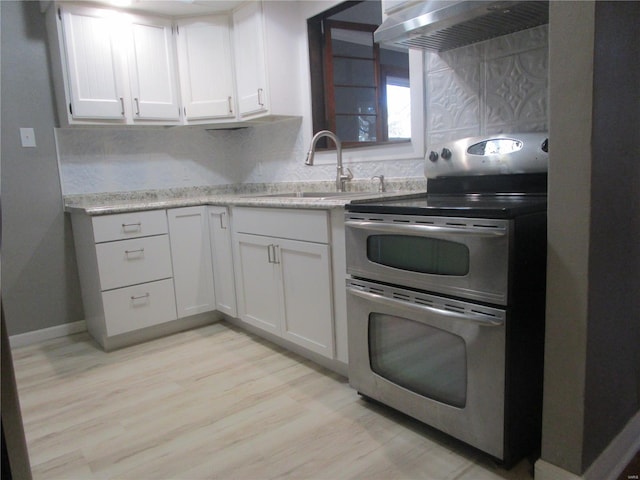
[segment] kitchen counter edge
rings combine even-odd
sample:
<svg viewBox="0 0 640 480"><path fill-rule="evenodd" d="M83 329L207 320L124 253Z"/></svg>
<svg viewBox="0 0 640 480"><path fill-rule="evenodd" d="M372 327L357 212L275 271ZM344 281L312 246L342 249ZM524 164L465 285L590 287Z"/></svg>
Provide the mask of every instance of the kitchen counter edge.
<svg viewBox="0 0 640 480"><path fill-rule="evenodd" d="M268 197L256 195L228 194L178 198L170 198L159 200L138 200L132 199L108 201L97 203L89 203L65 204L65 213L82 213L92 216L106 215L138 211L166 209L205 205L220 206L243 207L287 208L320 209L324 210L338 208L343 208L346 204L372 201L389 198L397 199L414 197L422 193L409 190L401 192L373 192L369 195L364 192L356 197L304 198Z"/></svg>

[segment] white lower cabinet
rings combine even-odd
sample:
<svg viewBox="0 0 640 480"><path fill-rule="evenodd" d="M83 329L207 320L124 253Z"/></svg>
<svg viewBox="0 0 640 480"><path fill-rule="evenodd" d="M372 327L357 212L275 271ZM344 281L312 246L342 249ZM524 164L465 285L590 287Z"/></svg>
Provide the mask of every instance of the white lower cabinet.
<svg viewBox="0 0 640 480"><path fill-rule="evenodd" d="M100 345L108 350L110 338L118 335L169 322L177 319L172 267L166 214L164 210L99 216L90 216L83 214L72 214L72 223L87 329Z"/></svg>
<svg viewBox="0 0 640 480"><path fill-rule="evenodd" d="M230 223L228 207L214 206L208 206L209 224L209 234L211 245L211 253L216 305L216 309L221 312L233 317L237 317L236 297Z"/></svg>
<svg viewBox="0 0 640 480"><path fill-rule="evenodd" d="M330 247L328 243L328 224L327 213L323 211L247 208L237 208L233 210L234 220L234 239L238 312L240 319L256 327L272 333L314 352L329 358L334 358L334 333ZM275 230L290 238L271 236Z"/></svg>
<svg viewBox="0 0 640 480"><path fill-rule="evenodd" d="M194 206L167 210L174 282L178 317L181 318L215 310L215 299L207 211L207 206Z"/></svg>
<svg viewBox="0 0 640 480"><path fill-rule="evenodd" d="M245 207L195 206L189 207L94 216L78 213L71 215L87 328L91 334L106 350L129 340L131 334L148 327L161 326L136 334L153 338L159 331L166 332L181 324L207 317L194 315L216 310L269 333L321 356L345 363L344 342L340 337L345 333L341 280L344 276L343 248L336 247L333 257L331 243L341 241L342 230L333 227L335 215L323 210ZM341 272L334 286L333 270Z"/></svg>

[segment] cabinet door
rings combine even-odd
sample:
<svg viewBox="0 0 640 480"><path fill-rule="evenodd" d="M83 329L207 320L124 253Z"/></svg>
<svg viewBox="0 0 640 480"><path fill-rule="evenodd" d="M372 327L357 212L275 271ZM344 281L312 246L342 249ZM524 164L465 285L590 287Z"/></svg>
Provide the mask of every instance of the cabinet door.
<svg viewBox="0 0 640 480"><path fill-rule="evenodd" d="M128 51L128 60L131 91L133 116L133 120L179 120L179 108L175 58L171 24L169 20L158 18L129 15L128 20L130 31L130 43Z"/></svg>
<svg viewBox="0 0 640 480"><path fill-rule="evenodd" d="M281 269L284 313L281 329L283 338L329 358L334 357L334 346L332 285L330 249L328 245L306 242L277 239L276 260Z"/></svg>
<svg viewBox="0 0 640 480"><path fill-rule="evenodd" d="M246 116L267 111L269 109L265 54L264 28L261 2L248 2L233 12L233 24L234 54L235 60L239 116Z"/></svg>
<svg viewBox="0 0 640 480"><path fill-rule="evenodd" d="M178 25L177 39L180 80L185 117L190 120L224 118L234 118L234 97L233 74L231 54L229 16L225 15L216 15L181 21Z"/></svg>
<svg viewBox="0 0 640 480"><path fill-rule="evenodd" d="M121 62L115 35L118 29L118 24L106 10L70 5L64 5L60 11L64 44L63 48L66 66L67 87L71 104L70 108L72 117L76 119L124 119L124 80Z"/></svg>
<svg viewBox="0 0 640 480"><path fill-rule="evenodd" d="M261 329L280 335L280 321L281 315L280 306L279 269L275 261L275 239L268 237L237 233L235 237L236 259L236 276L238 300L238 314L242 320Z"/></svg>
<svg viewBox="0 0 640 480"><path fill-rule="evenodd" d="M227 207L216 207L212 206L208 207L211 250L215 294L216 300L216 309L224 313L233 317L237 316L235 283L234 278L231 237L229 225L229 216Z"/></svg>
<svg viewBox="0 0 640 480"><path fill-rule="evenodd" d="M171 209L167 211L176 297L176 302L179 318L210 311L215 310L215 302L211 256L206 208L205 206Z"/></svg>

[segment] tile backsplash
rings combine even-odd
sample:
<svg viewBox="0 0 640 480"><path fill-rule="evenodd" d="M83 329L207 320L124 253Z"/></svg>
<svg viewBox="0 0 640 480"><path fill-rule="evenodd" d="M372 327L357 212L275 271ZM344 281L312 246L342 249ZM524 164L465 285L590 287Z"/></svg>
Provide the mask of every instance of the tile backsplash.
<svg viewBox="0 0 640 480"><path fill-rule="evenodd" d="M426 108L426 145L469 136L499 133L542 131L547 131L548 67L548 44L547 27L546 25L442 53L425 52Z"/></svg>
<svg viewBox="0 0 640 480"><path fill-rule="evenodd" d="M231 130L206 130L199 128L69 128L56 130L62 187L64 195L135 190L164 189L196 186L326 180L335 177L335 165L320 165L310 168L304 165L305 149L301 119L292 119L254 128ZM467 136L518 131L545 131L547 127L548 43L546 25L442 53L425 52L425 140L427 147L431 144ZM357 178L364 179L383 174L389 178L423 177L423 159L391 160L384 161L362 161L349 165Z"/></svg>

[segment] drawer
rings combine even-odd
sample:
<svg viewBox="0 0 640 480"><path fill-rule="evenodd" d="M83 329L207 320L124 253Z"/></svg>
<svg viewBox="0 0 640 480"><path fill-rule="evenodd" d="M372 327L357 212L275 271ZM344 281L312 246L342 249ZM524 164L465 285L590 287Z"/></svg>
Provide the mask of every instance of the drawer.
<svg viewBox="0 0 640 480"><path fill-rule="evenodd" d="M167 322L177 319L173 282L172 279L158 281L109 291L102 293L107 336L112 336Z"/></svg>
<svg viewBox="0 0 640 480"><path fill-rule="evenodd" d="M172 270L170 248L168 235L159 235L161 236L148 237L97 244L96 249L101 290L108 290L173 277Z"/></svg>
<svg viewBox="0 0 640 480"><path fill-rule="evenodd" d="M234 232L261 235L320 243L329 243L329 224L327 212L323 210L290 209L270 208L257 208L240 207L232 209Z"/></svg>
<svg viewBox="0 0 640 480"><path fill-rule="evenodd" d="M168 230L165 210L153 210L151 211L145 211L92 217L92 221L94 234L94 240L96 243L162 234L166 234Z"/></svg>

